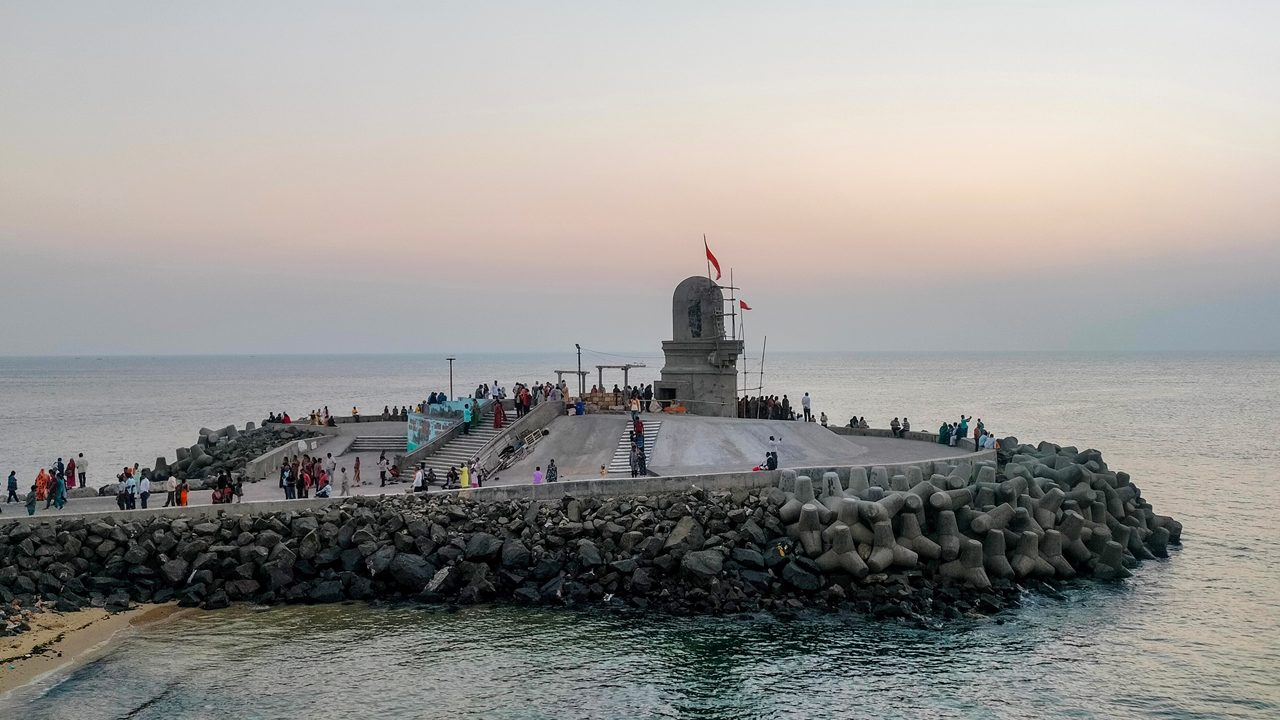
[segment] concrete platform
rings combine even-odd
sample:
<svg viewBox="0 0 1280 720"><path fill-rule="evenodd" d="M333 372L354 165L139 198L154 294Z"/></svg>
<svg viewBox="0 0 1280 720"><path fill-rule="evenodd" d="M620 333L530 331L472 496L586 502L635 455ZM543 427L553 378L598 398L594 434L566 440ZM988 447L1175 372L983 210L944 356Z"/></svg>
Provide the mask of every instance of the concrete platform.
<svg viewBox="0 0 1280 720"><path fill-rule="evenodd" d="M838 435L816 423L648 414L641 419L661 417L662 425L648 469L661 476L747 471L764 460L770 434L783 440L779 449L780 468L864 464L892 464L949 458L969 454L968 450L928 442L890 438ZM545 468L550 458L555 458L562 479L571 480L599 478L599 467L608 463L621 434L626 431L630 418L619 414L557 417L547 428L549 433L526 459L500 474L499 484L528 482L536 465Z"/></svg>

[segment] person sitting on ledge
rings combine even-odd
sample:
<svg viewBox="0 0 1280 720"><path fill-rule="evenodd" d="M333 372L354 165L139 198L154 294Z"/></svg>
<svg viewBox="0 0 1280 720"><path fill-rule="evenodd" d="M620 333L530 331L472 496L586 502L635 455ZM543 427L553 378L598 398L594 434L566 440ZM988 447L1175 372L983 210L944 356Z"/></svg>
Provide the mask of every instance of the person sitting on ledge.
<svg viewBox="0 0 1280 720"><path fill-rule="evenodd" d="M292 424L292 418L287 414L289 413L285 412L280 415L280 422L283 424Z"/></svg>
<svg viewBox="0 0 1280 720"><path fill-rule="evenodd" d="M869 425L864 416L861 416L859 422L859 426L858 424L859 429L869 429Z"/></svg>
<svg viewBox="0 0 1280 720"><path fill-rule="evenodd" d="M459 475L456 467L452 465L446 475L445 489L456 489L459 485Z"/></svg>
<svg viewBox="0 0 1280 720"><path fill-rule="evenodd" d="M948 444L950 433L950 426L945 422L943 422L939 429L938 433L937 442L944 445Z"/></svg>
<svg viewBox="0 0 1280 720"><path fill-rule="evenodd" d="M424 491L428 490L430 485L439 482L433 468L429 468L424 476L423 485L423 489Z"/></svg>
<svg viewBox="0 0 1280 720"><path fill-rule="evenodd" d="M899 420L896 416L890 423L890 429L893 437L897 438L901 438L901 425Z"/></svg>
<svg viewBox="0 0 1280 720"><path fill-rule="evenodd" d="M389 407L384 405L384 408L381 416L384 421L390 420L390 412Z"/></svg>
<svg viewBox="0 0 1280 720"><path fill-rule="evenodd" d="M351 416L354 422L359 422L360 416L357 407L353 406L351 413Z"/></svg>
<svg viewBox="0 0 1280 720"><path fill-rule="evenodd" d="M910 430L910 426L909 419L904 416L901 428L901 432L900 437L904 437Z"/></svg>

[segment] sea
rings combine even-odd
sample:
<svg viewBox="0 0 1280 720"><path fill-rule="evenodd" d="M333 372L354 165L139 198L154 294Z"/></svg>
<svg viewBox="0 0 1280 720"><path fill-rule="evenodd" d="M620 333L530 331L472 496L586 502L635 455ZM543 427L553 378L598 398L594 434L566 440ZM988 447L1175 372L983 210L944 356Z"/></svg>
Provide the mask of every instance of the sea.
<svg viewBox="0 0 1280 720"><path fill-rule="evenodd" d="M837 612L691 619L613 610L539 610L493 606L453 609L408 604L233 609L196 614L132 631L82 663L0 697L0 718L703 718L878 717L981 718L1277 718L1280 710L1280 354L809 353L770 353L762 374L753 366L743 384L795 400L807 392L834 425L862 415L877 428L904 416L919 430L972 414L999 436L1099 449L1111 468L1126 470L1157 510L1183 522L1183 546L1119 583L1072 582L1057 596L1029 592L1021 606L992 617L939 621L930 629ZM299 417L326 404L335 415L421 401L430 391L449 391L449 364L442 355L345 356L93 357L0 358L0 470L31 479L41 467L82 452L90 459L90 482L102 483L126 464L148 463L194 442L198 428L258 422L273 410ZM468 394L480 383L537 382L578 367L575 353L538 355L458 355L453 364L454 395ZM641 362L632 382L656 380L662 359L643 355L586 353L587 386L597 383L595 365ZM606 370L605 385L622 382Z"/></svg>

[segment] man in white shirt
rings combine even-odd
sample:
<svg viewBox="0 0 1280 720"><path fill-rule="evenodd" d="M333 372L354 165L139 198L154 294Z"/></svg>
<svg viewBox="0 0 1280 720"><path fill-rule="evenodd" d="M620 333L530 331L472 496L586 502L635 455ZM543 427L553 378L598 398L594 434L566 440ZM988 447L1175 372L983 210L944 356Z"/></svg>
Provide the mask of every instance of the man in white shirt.
<svg viewBox="0 0 1280 720"><path fill-rule="evenodd" d="M811 420L811 399L807 391L802 398L802 404L804 420L807 422Z"/></svg>
<svg viewBox="0 0 1280 720"><path fill-rule="evenodd" d="M417 492L423 490L424 473L422 464L420 463L415 472L412 487L413 491Z"/></svg>
<svg viewBox="0 0 1280 720"><path fill-rule="evenodd" d="M174 476L170 475L166 482L166 499L164 507L177 506L176 498L176 494L178 487L178 481Z"/></svg>
<svg viewBox="0 0 1280 720"><path fill-rule="evenodd" d="M150 486L150 479L148 475L144 474L141 477L139 484L139 496L141 509L147 509L148 498L151 493Z"/></svg>
<svg viewBox="0 0 1280 720"><path fill-rule="evenodd" d="M336 476L336 472L337 464L332 455L332 453L328 453L325 465L325 470L331 481L331 483Z"/></svg>

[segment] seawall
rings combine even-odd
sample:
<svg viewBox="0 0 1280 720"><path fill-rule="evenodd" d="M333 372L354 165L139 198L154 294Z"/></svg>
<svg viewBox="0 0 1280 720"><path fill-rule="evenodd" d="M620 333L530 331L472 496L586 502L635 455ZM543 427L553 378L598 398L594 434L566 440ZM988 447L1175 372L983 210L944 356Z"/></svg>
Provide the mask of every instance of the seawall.
<svg viewBox="0 0 1280 720"><path fill-rule="evenodd" d="M845 605L878 616L948 616L963 612L996 612L1015 603L1023 587L1081 575L1116 581L1140 560L1162 555L1180 539L1181 525L1155 513L1126 474L1109 470L1097 451L1013 443L1002 468L984 459L922 469L855 468L814 477L792 471L702 476L701 484L669 478L492 488L462 492L161 510L118 517L112 513L8 524L0 534L0 601L32 606L40 599L61 610L177 599L184 605L217 608L238 600L268 603L382 598L430 601L626 605L682 612L717 613Z"/></svg>

